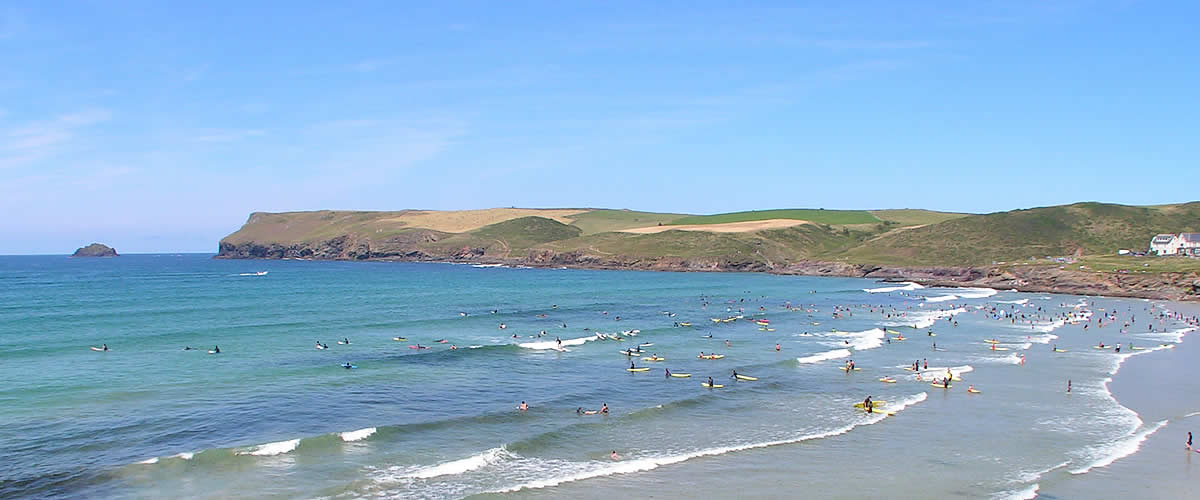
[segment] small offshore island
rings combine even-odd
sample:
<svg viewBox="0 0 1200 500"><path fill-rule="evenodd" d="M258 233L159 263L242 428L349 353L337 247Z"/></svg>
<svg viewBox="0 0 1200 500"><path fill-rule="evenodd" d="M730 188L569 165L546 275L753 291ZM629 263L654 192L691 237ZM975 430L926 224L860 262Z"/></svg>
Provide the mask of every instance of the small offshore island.
<svg viewBox="0 0 1200 500"><path fill-rule="evenodd" d="M1200 259L1191 256L1147 256L1152 240L1164 233L1200 231L1200 202L1142 207L1089 202L985 214L951 213L911 209L869 210L780 209L712 215L696 215L604 209L531 209L509 208L455 211L406 210L393 212L327 211L252 214L244 227L221 240L217 258L247 259L353 260L480 263L516 266L671 271L720 271L873 278L934 286L987 287L996 289L1193 301L1200 300Z"/></svg>
<svg viewBox="0 0 1200 500"><path fill-rule="evenodd" d="M119 255L114 248L108 246L100 243L94 243L77 249L70 257L119 257Z"/></svg>

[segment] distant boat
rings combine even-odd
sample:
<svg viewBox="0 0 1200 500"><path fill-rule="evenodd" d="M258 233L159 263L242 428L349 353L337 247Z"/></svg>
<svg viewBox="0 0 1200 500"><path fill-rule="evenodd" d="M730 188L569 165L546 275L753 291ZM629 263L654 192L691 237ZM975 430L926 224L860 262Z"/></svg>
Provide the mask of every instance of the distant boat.
<svg viewBox="0 0 1200 500"><path fill-rule="evenodd" d="M257 276L264 276L268 274L268 271L259 271L254 273Z"/></svg>

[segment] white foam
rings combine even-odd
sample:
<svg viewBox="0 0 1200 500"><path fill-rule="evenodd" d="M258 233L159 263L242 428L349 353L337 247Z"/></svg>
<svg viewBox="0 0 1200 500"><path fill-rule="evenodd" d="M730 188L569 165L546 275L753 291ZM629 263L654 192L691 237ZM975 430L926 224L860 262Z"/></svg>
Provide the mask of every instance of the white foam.
<svg viewBox="0 0 1200 500"><path fill-rule="evenodd" d="M517 344L519 347L537 350L558 350L562 347L569 346L581 345L589 341L599 340L597 336L591 335L591 336L569 339L562 339L561 345L555 340L537 342L521 343Z"/></svg>
<svg viewBox="0 0 1200 500"><path fill-rule="evenodd" d="M837 345L845 345L855 350L863 350L876 348L883 345L883 340L886 334L885 330L878 328L858 332L833 332L827 336L841 337L849 340L849 344L840 341Z"/></svg>
<svg viewBox="0 0 1200 500"><path fill-rule="evenodd" d="M155 457L153 458L152 458L137 462L137 464L154 464L158 463L159 459L159 458Z"/></svg>
<svg viewBox="0 0 1200 500"><path fill-rule="evenodd" d="M507 459L520 458L516 455L510 453L503 447L497 447L469 457L419 469L400 477L420 479L427 479L441 476L462 474Z"/></svg>
<svg viewBox="0 0 1200 500"><path fill-rule="evenodd" d="M1032 347L1032 343L1031 342L1027 342L1023 344L1022 343L1021 349L1023 350L1027 350L1031 348Z"/></svg>
<svg viewBox="0 0 1200 500"><path fill-rule="evenodd" d="M1060 338L1056 335L1050 334L1043 334L1045 335L1032 336L1028 338L1031 342L1043 344L1049 344L1051 341Z"/></svg>
<svg viewBox="0 0 1200 500"><path fill-rule="evenodd" d="M999 500L1032 500L1038 496L1039 484L1035 483L1023 489L999 492L991 496L992 499Z"/></svg>
<svg viewBox="0 0 1200 500"><path fill-rule="evenodd" d="M974 299L990 297L996 295L999 291L989 288L967 288L954 292L960 297L966 299Z"/></svg>
<svg viewBox="0 0 1200 500"><path fill-rule="evenodd" d="M922 312L916 312L911 315L917 320L911 325L917 329L924 329L933 326L938 320L958 314L968 312L963 308L955 308L957 309Z"/></svg>
<svg viewBox="0 0 1200 500"><path fill-rule="evenodd" d="M806 364L817 363L822 361L847 357L851 355L851 352L847 349L836 349L821 353L804 357L796 358L797 363Z"/></svg>
<svg viewBox="0 0 1200 500"><path fill-rule="evenodd" d="M1018 299L1020 300L1006 301L996 301L997 303L1008 304L1023 305L1028 303L1030 299Z"/></svg>
<svg viewBox="0 0 1200 500"><path fill-rule="evenodd" d="M529 481L491 492L496 493L516 492L527 489L537 489L556 486L564 483L619 474L626 474L652 470L662 466L683 462L694 458L719 455L741 451L795 443L845 434L860 425L870 425L887 418L886 414L872 414L863 421L828 431L794 437L794 438L705 449L673 455L632 459L609 463L596 461L583 463L554 460L532 460L533 470L565 470L564 474L554 477ZM906 398L894 406L889 403L888 410L900 411L908 406L924 401L927 397L927 393L923 392Z"/></svg>
<svg viewBox="0 0 1200 500"><path fill-rule="evenodd" d="M353 431L343 432L339 434L342 440L346 442L351 442L364 439L376 433L377 428L373 427Z"/></svg>
<svg viewBox="0 0 1200 500"><path fill-rule="evenodd" d="M185 460L190 460L193 458L194 454L193 452L184 452L173 456L173 458L179 458Z"/></svg>
<svg viewBox="0 0 1200 500"><path fill-rule="evenodd" d="M902 285L896 286L865 289L862 290L868 293L884 293L898 291L909 291L924 288L921 284L907 282Z"/></svg>
<svg viewBox="0 0 1200 500"><path fill-rule="evenodd" d="M1200 415L1200 412L1194 412L1184 416L1184 418L1187 418L1195 416Z"/></svg>
<svg viewBox="0 0 1200 500"><path fill-rule="evenodd" d="M925 301L930 302L941 302L955 300L959 298L959 296L951 294L946 295L929 297L925 297Z"/></svg>
<svg viewBox="0 0 1200 500"><path fill-rule="evenodd" d="M1147 438L1165 425L1168 420L1162 420L1151 426L1141 428L1119 440L1108 444L1095 447L1090 451L1089 456L1095 459L1085 466L1068 471L1072 474L1084 474L1097 467L1106 467L1118 460L1137 452L1141 445Z"/></svg>
<svg viewBox="0 0 1200 500"><path fill-rule="evenodd" d="M271 456L285 454L295 450L300 442L300 438L291 440L269 443L256 446L246 450L236 452L236 455Z"/></svg>

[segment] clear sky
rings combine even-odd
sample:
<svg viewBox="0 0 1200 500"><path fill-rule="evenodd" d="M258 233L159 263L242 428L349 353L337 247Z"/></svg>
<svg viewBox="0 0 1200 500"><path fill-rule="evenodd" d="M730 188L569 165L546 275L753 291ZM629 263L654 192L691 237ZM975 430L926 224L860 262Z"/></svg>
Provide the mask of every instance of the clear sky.
<svg viewBox="0 0 1200 500"><path fill-rule="evenodd" d="M961 2L496 2L316 2L4 1L0 11L0 253L66 253L95 240L125 252L216 251L218 239L240 227L250 212L325 209L461 209L499 207L599 207L697 213L773 208L925 208L950 211L986 212L1086 201L1152 204L1200 199L1200 28L1200 2L1107 1Z"/></svg>

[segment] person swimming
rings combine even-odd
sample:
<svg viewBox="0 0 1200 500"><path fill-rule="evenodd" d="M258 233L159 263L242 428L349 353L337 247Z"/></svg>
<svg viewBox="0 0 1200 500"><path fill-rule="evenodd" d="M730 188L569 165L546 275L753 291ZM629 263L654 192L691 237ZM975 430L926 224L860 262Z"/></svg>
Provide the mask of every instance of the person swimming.
<svg viewBox="0 0 1200 500"><path fill-rule="evenodd" d="M525 401L522 401L518 408L521 412L527 411L529 407Z"/></svg>
<svg viewBox="0 0 1200 500"><path fill-rule="evenodd" d="M778 342L775 346L775 349L777 352L781 350L781 347L779 343Z"/></svg>
<svg viewBox="0 0 1200 500"><path fill-rule="evenodd" d="M607 406L606 403L602 403L602 406L599 413L606 414L610 411L609 410Z"/></svg>
<svg viewBox="0 0 1200 500"><path fill-rule="evenodd" d="M610 455L611 460L616 461L620 460L619 455L613 450Z"/></svg>
<svg viewBox="0 0 1200 500"><path fill-rule="evenodd" d="M349 363L347 362L342 365L343 368L347 369L351 369L353 366Z"/></svg>

